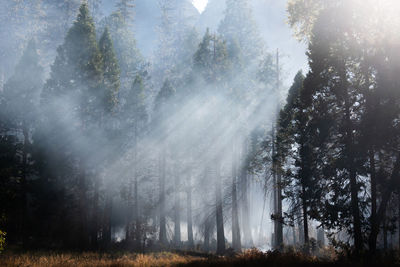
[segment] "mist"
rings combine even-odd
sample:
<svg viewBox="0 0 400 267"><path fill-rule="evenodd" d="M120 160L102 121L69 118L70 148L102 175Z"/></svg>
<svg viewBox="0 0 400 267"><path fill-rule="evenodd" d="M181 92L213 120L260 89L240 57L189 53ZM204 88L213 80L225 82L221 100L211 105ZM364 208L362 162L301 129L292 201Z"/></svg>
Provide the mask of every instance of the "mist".
<svg viewBox="0 0 400 267"><path fill-rule="evenodd" d="M246 251L257 254L272 250L322 257L330 251L345 251L350 246L358 253L368 246L374 252L381 237L384 250L388 248L387 231L396 232L395 197L394 185L400 162L391 148L397 146L398 108L396 80L398 43L395 32L379 30L380 25L397 27L398 20L384 19L380 12L387 10L386 5L376 6L371 2L361 10L362 1L352 0L348 3L257 0L209 0L203 10L188 0L103 0L21 1L4 0L0 5L0 188L0 253L6 241L8 246L35 249L93 251L127 251L137 253L182 251L232 257ZM346 18L338 22L332 10L343 13Z"/></svg>

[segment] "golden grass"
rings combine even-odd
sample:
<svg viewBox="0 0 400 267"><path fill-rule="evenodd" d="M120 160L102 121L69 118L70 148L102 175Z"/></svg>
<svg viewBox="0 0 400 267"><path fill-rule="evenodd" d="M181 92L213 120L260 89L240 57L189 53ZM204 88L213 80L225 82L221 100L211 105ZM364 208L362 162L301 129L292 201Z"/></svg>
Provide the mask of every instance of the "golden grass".
<svg viewBox="0 0 400 267"><path fill-rule="evenodd" d="M219 257L211 255L192 254L184 255L181 253L174 253L168 252L143 254L125 253L110 254L90 253L30 253L14 254L10 252L0 255L0 267L40 267L44 266L59 267L73 266L82 267L151 267L155 266L184 267L196 267L219 266L226 267L245 266L258 267L256 266L281 267L309 266L318 267L334 267L341 266L354 267L369 266L373 267L390 266L400 266L400 260L397 252L391 255L386 255L385 257L375 258L364 257L356 259L346 258L338 258L335 256L326 256L333 251L328 250L319 257L305 255L295 251L282 253L278 252L270 252L264 253L254 249L231 257Z"/></svg>
<svg viewBox="0 0 400 267"><path fill-rule="evenodd" d="M69 266L84 267L135 267L171 266L184 265L194 261L200 261L203 259L190 256L181 256L176 254L164 252L165 253L139 254L121 254L117 256L109 254L88 253L76 254L57 254L29 253L16 255L10 254L5 254L0 256L0 266L5 267L40 267L44 266L65 267Z"/></svg>

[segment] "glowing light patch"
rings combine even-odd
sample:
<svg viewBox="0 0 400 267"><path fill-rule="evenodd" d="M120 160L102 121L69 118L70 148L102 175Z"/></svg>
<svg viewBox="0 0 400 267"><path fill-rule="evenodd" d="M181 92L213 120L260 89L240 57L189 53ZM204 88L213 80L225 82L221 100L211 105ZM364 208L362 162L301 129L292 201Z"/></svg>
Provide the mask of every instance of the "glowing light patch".
<svg viewBox="0 0 400 267"><path fill-rule="evenodd" d="M208 2L208 0L192 0L193 5L194 5L199 12L202 13L206 7Z"/></svg>

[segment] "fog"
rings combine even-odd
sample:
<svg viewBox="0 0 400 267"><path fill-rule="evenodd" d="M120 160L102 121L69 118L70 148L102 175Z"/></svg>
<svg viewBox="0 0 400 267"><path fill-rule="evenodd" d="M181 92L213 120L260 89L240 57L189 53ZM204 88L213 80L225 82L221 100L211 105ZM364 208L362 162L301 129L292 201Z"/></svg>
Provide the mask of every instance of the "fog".
<svg viewBox="0 0 400 267"><path fill-rule="evenodd" d="M154 0L120 1L85 1L94 20L95 32L79 26L79 21L87 23L80 1L60 1L59 7L50 1L23 1L20 7L13 0L1 2L1 50L2 134L15 137L23 145L23 181L29 184L27 214L32 214L32 240L38 236L50 246L108 246L107 238L135 249L187 248L200 247L206 251L224 248L271 248L274 229L274 185L271 168L273 153L271 139L275 133L273 125L279 109L284 105L289 85L299 69L306 70L305 46L294 38L286 22L286 2L269 0L231 1L225 6L221 0L210 0L201 15L190 1ZM30 70L24 70L24 52L36 51L43 78L33 76ZM102 46L100 38L107 26L113 43L113 56L108 56L107 45ZM116 12L118 3L126 3L130 15L119 20ZM285 240L292 240L291 227L285 227ZM104 63L96 63L97 45ZM41 86L30 86L31 81L39 79ZM118 71L112 72L116 66L112 61L114 56L118 63ZM34 48L27 46L32 39L36 43ZM13 81L27 87L13 86ZM79 29L87 30L87 37Z"/></svg>

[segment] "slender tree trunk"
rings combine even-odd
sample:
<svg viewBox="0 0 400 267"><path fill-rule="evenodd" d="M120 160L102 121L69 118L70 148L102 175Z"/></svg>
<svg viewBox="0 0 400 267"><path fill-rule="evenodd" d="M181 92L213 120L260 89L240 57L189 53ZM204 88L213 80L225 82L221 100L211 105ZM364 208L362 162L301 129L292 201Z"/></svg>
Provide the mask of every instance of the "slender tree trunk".
<svg viewBox="0 0 400 267"><path fill-rule="evenodd" d="M399 243L398 242L399 249L400 251L400 189L398 189L398 241Z"/></svg>
<svg viewBox="0 0 400 267"><path fill-rule="evenodd" d="M299 242L300 244L304 244L305 243L304 240L305 240L304 235L304 226L302 224L302 213L299 209L298 216L298 223L297 221L298 225L299 237Z"/></svg>
<svg viewBox="0 0 400 267"><path fill-rule="evenodd" d="M241 227L243 231L243 237L242 239L245 247L252 247L254 246L253 242L252 235L250 228L250 217L249 213L250 209L249 196L249 180L247 156L248 152L247 149L248 145L246 141L243 151L242 160L246 162L242 168L240 177L241 181L241 189L242 193L241 198L241 212L242 218L241 223Z"/></svg>
<svg viewBox="0 0 400 267"><path fill-rule="evenodd" d="M348 164L347 169L349 173L350 188L351 194L351 207L353 219L354 242L356 253L360 252L363 243L362 239L361 228L361 221L360 217L359 204L358 193L359 189L357 185L357 176L355 168L354 155L354 143L353 130L352 123L350 117L350 107L347 82L347 78L345 73L341 73L341 77L343 82L345 109L345 120L346 142L347 159ZM347 69L343 65L343 70Z"/></svg>
<svg viewBox="0 0 400 267"><path fill-rule="evenodd" d="M232 245L234 250L240 252L241 250L240 230L239 225L238 207L237 194L237 168L236 164L237 164L236 160L237 156L234 148L233 146L232 157Z"/></svg>
<svg viewBox="0 0 400 267"><path fill-rule="evenodd" d="M80 160L79 179L79 183L78 181L79 187L78 191L79 197L79 234L78 232L79 238L79 242L77 245L81 250L86 249L88 246L88 237L87 220L86 197L86 173L83 165L82 160Z"/></svg>
<svg viewBox="0 0 400 267"><path fill-rule="evenodd" d="M387 226L387 222L386 218L387 214L385 212L384 217L382 222L383 226L383 239L384 247L384 251L387 251L388 247L388 239Z"/></svg>
<svg viewBox="0 0 400 267"><path fill-rule="evenodd" d="M308 246L309 240L308 220L307 206L305 193L305 187L303 184L302 189L302 203L303 217L303 221L304 243L307 247Z"/></svg>
<svg viewBox="0 0 400 267"><path fill-rule="evenodd" d="M204 226L204 243L203 248L205 252L209 252L210 250L210 241L211 229L211 225L210 218L206 218L206 220Z"/></svg>
<svg viewBox="0 0 400 267"><path fill-rule="evenodd" d="M277 195L278 191L277 186L277 177L276 173L277 171L275 155L276 155L275 138L275 127L273 124L272 133L272 168L273 188L273 208L274 222L273 220L274 226L274 235L272 247L275 249L277 249L279 245L278 244L277 240L278 226L277 213L278 215L278 204Z"/></svg>
<svg viewBox="0 0 400 267"><path fill-rule="evenodd" d="M175 177L174 181L175 187L175 195L174 214L174 242L176 247L179 248L181 244L181 240L180 211L181 206L180 208L179 185L179 174L177 168L177 166L175 166Z"/></svg>
<svg viewBox="0 0 400 267"><path fill-rule="evenodd" d="M141 222L139 212L139 206L138 183L138 179L137 174L135 175L134 184L134 209L135 229L134 228L135 249L140 249L141 237Z"/></svg>
<svg viewBox="0 0 400 267"><path fill-rule="evenodd" d="M280 248L283 244L283 225L282 206L282 184L281 177L282 179L280 172L278 172L277 179L277 191L278 189L277 196L277 205L278 217L277 240L277 244Z"/></svg>
<svg viewBox="0 0 400 267"><path fill-rule="evenodd" d="M128 192L127 207L126 230L126 241L129 242L130 242L132 238L131 234L132 230L131 228L132 222L132 213L133 209L132 196L132 180L130 179L128 187Z"/></svg>
<svg viewBox="0 0 400 267"><path fill-rule="evenodd" d="M276 197L276 202L277 200L276 207L276 230L275 234L276 242L276 248L281 248L283 244L283 228L282 205L282 190L281 173L278 168L280 168L279 163L277 156L276 146L275 141L276 143L276 132L277 130L274 125L273 130L273 137L274 163L274 170L276 177L275 176L276 182L276 186L275 190L277 190ZM280 71L279 54L279 50L277 50L276 59L276 65L277 70L276 72L277 76L277 80L276 89L279 93L280 83ZM277 116L279 113L279 104L277 107Z"/></svg>
<svg viewBox="0 0 400 267"><path fill-rule="evenodd" d="M188 246L190 250L194 249L193 229L192 216L192 195L190 179L189 180L189 185L187 189L187 226L188 242Z"/></svg>
<svg viewBox="0 0 400 267"><path fill-rule="evenodd" d="M138 191L139 189L138 178L139 180L138 173L138 157L137 138L138 134L137 123L135 123L134 132L134 211L135 227L134 231L135 249L138 250L141 248L141 223L139 211L139 195Z"/></svg>
<svg viewBox="0 0 400 267"><path fill-rule="evenodd" d="M223 213L222 192L221 183L220 170L220 166L218 160L216 160L216 185L215 189L216 201L216 214L217 236L217 254L221 255L224 254L225 250L225 239L224 230Z"/></svg>
<svg viewBox="0 0 400 267"><path fill-rule="evenodd" d="M24 121L22 127L22 128L24 139L24 144L22 150L22 164L21 187L21 196L22 194L21 203L21 223L20 225L21 229L20 229L23 245L25 246L27 242L27 226L28 216L27 208L28 210L27 195L27 186L28 158L27 160L28 154L29 136L29 132L28 128L25 123Z"/></svg>
<svg viewBox="0 0 400 267"><path fill-rule="evenodd" d="M272 136L273 137L272 150L273 159L272 166L272 171L274 183L274 240L274 249L280 249L283 244L283 236L282 213L282 196L281 179L281 175L278 169L278 164L276 146L275 142L276 140L276 129L273 125Z"/></svg>
<svg viewBox="0 0 400 267"><path fill-rule="evenodd" d="M370 173L371 193L371 214L370 219L371 225L375 225L376 223L377 202L377 197L376 176L375 161L375 157L373 149L369 149ZM371 246L376 248L376 242L375 245L369 244L371 250Z"/></svg>
<svg viewBox="0 0 400 267"><path fill-rule="evenodd" d="M98 232L99 227L98 223L99 217L99 186L100 188L99 182L100 184L98 177L95 177L94 189L93 204L92 210L93 214L92 213L91 232L91 247L95 249L99 248L98 247Z"/></svg>
<svg viewBox="0 0 400 267"><path fill-rule="evenodd" d="M109 194L111 193L105 193L107 194L106 199L105 211L104 226L104 232L103 237L104 245L106 249L110 248L112 236L111 232L111 228L112 208L112 196Z"/></svg>
<svg viewBox="0 0 400 267"><path fill-rule="evenodd" d="M166 168L166 150L164 146L162 149L161 156L161 160L160 167L161 165L159 186L160 186L159 206L160 228L159 236L159 240L162 245L166 245L167 243L166 225L165 208L165 190Z"/></svg>

